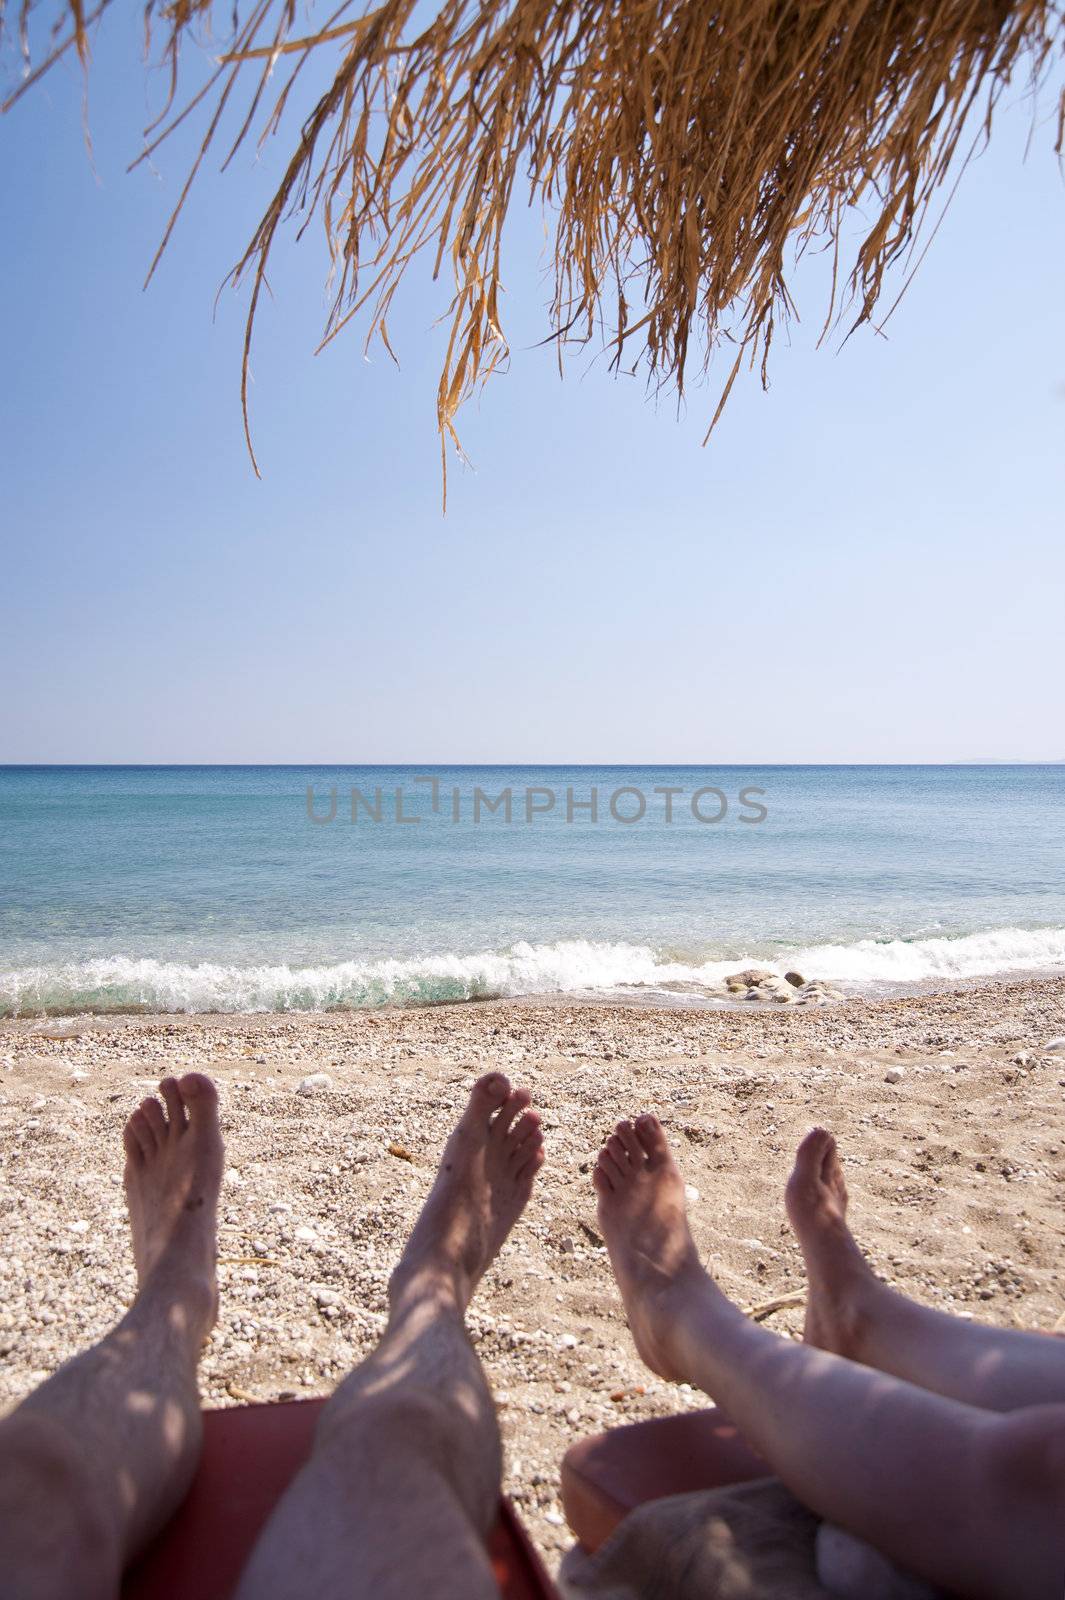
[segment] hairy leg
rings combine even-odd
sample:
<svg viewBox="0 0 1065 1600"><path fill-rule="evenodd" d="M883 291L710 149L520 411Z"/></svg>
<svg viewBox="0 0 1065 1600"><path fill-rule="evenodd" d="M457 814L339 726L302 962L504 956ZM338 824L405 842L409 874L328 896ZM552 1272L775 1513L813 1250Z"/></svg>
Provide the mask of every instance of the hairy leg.
<svg viewBox="0 0 1065 1600"><path fill-rule="evenodd" d="M200 1348L216 1317L215 1212L224 1161L214 1085L198 1074L160 1084L166 1112L155 1098L146 1100L125 1126L126 1185L139 1287L133 1306L114 1330L96 1346L67 1363L0 1424L0 1548L5 1596L13 1600L92 1600L117 1593L123 1567L170 1515L185 1493L198 1459L201 1431L196 1369Z"/></svg>
<svg viewBox="0 0 1065 1600"><path fill-rule="evenodd" d="M341 1385L323 1413L312 1458L293 1484L267 1526L243 1576L237 1600L294 1600L312 1592L322 1600L367 1596L377 1600L408 1600L423 1593L445 1600L499 1600L483 1542L499 1506L501 1447L490 1391L464 1328L464 1313L475 1288L526 1204L544 1155L539 1120L524 1090L512 1090L501 1073L479 1079L463 1117L447 1142L435 1184L391 1281L389 1326L378 1348Z"/></svg>
<svg viewBox="0 0 1065 1600"><path fill-rule="evenodd" d="M803 1249L808 1275L809 1294L805 1336L807 1342L966 1404L1000 1412L1049 1403L1065 1403L1065 1342L1037 1333L983 1326L920 1305L882 1283L869 1267L846 1224L847 1192L834 1137L817 1127L801 1143L786 1191L787 1212Z"/></svg>
<svg viewBox="0 0 1065 1600"><path fill-rule="evenodd" d="M669 1379L691 1381L716 1399L777 1476L811 1509L942 1588L978 1600L1060 1600L1065 1557L1065 1407L1045 1406L1003 1416L953 1401L822 1350L784 1340L753 1323L719 1291L700 1264L686 1221L683 1183L656 1118L621 1124L601 1154L594 1174L600 1221L640 1354L654 1370Z"/></svg>

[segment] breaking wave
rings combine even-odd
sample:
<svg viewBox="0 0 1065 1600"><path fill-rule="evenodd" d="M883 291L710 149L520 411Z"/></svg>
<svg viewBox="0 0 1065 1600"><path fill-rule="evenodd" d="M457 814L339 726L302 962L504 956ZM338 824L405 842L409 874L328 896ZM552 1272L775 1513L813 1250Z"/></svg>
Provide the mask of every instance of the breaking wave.
<svg viewBox="0 0 1065 1600"><path fill-rule="evenodd" d="M775 949L771 958L755 949L706 960L673 959L647 945L569 940L548 944L515 943L509 950L315 965L191 963L121 955L0 971L0 1015L94 1011L198 1012L255 1012L405 1005L562 993L607 994L634 988L714 994L727 974L753 962L780 972L797 967L805 977L828 980L856 992L883 992L902 986L1065 967L1065 928L1033 930L1005 928L962 936L880 940Z"/></svg>

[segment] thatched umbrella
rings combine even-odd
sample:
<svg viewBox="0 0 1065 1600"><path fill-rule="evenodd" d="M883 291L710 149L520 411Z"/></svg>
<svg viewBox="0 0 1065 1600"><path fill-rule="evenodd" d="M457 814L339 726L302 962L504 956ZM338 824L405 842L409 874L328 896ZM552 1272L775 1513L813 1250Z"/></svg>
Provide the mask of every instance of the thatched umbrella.
<svg viewBox="0 0 1065 1600"><path fill-rule="evenodd" d="M142 161L187 117L204 117L203 143L159 250L165 248L191 182L227 115L239 114L236 142L276 134L309 60L327 63L328 87L307 113L284 175L233 277L251 276L242 391L247 429L247 357L266 266L279 228L289 216L322 221L339 280L323 343L367 307L369 331L388 345L388 311L408 263L425 248L454 274L450 335L436 403L443 446L462 403L508 356L499 306L503 225L515 204L540 194L553 220L555 284L550 317L555 338L588 339L601 326L617 363L644 364L652 384L683 383L694 343L701 366L724 339L735 347L715 419L745 358L765 371L774 329L791 311L786 272L813 240L833 248L834 273L826 330L848 306L857 324L874 316L887 269L911 248L932 200L974 124L977 141L989 132L995 101L1017 73L1037 87L1065 40L1065 0L552 0L445 0L428 21L425 0L390 0L367 12L362 0L343 0L315 33L298 33L296 0L147 0L147 27L161 32L171 81L166 113L146 132ZM110 0L86 14L83 0L57 0L54 49L27 73L5 110L70 47L88 61L90 29ZM178 97L180 48L186 34L206 38L218 11L229 32L210 79L183 104ZM840 225L859 204L868 212L867 231L852 260L840 262ZM1062 154L1065 95L1056 109L1056 149ZM22 0L22 39L32 0Z"/></svg>

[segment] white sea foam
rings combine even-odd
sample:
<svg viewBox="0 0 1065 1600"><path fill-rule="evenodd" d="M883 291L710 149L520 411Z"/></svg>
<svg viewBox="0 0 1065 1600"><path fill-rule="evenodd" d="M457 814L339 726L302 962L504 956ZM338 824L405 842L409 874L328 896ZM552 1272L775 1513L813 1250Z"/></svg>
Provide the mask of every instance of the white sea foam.
<svg viewBox="0 0 1065 1600"><path fill-rule="evenodd" d="M926 939L879 941L867 939L848 945L824 944L794 953L793 961L809 975L857 986L912 983L958 979L1026 971L1049 970L1065 965L1065 928L1034 930L1003 928L957 937L931 937Z"/></svg>
<svg viewBox="0 0 1065 1600"><path fill-rule="evenodd" d="M212 962L185 963L119 956L0 972L0 1013L124 1009L191 1012L305 1010L573 992L608 994L633 988L713 990L727 974L752 963L782 972L797 967L805 977L826 979L857 991L1065 967L1065 930L1005 928L963 936L814 945L776 953L772 961L748 951L700 962L667 959L646 945L571 940L535 945L519 942L508 950L301 966L282 964L241 965Z"/></svg>

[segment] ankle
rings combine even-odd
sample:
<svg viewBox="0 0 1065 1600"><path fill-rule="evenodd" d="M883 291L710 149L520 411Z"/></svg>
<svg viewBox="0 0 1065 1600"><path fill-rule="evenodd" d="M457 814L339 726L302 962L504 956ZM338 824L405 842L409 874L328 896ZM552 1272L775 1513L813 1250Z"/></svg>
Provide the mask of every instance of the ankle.
<svg viewBox="0 0 1065 1600"><path fill-rule="evenodd" d="M704 1343L706 1326L730 1303L696 1258L692 1263L653 1293L653 1305L646 1306L653 1318L656 1343L674 1375L674 1381L694 1382L691 1351Z"/></svg>
<svg viewBox="0 0 1065 1600"><path fill-rule="evenodd" d="M408 1264L401 1261L392 1273L388 1286L389 1326L404 1322L414 1316L426 1317L451 1316L463 1320L470 1296L462 1274L450 1264L440 1260L425 1260Z"/></svg>
<svg viewBox="0 0 1065 1600"><path fill-rule="evenodd" d="M197 1361L202 1346L217 1321L218 1307L217 1284L213 1273L178 1269L164 1257L149 1274L139 1290L125 1320L135 1326L147 1326L165 1331L166 1337L182 1348L187 1347Z"/></svg>

